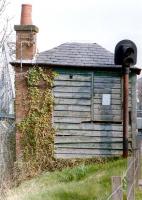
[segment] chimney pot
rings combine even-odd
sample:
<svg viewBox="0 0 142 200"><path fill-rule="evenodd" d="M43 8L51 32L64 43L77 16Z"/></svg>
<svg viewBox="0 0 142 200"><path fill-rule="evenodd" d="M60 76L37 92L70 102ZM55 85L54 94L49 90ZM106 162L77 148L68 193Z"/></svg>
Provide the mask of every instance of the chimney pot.
<svg viewBox="0 0 142 200"><path fill-rule="evenodd" d="M38 27L32 24L32 16L31 18L32 12L32 5L27 4L23 4L22 6L21 19L21 24L19 25L15 25L14 28L16 32L16 58L17 60L21 59L26 60L31 60L36 56L37 46L36 40L38 31Z"/></svg>
<svg viewBox="0 0 142 200"><path fill-rule="evenodd" d="M28 4L22 4L21 17L21 23L19 24L24 25L32 25L32 5Z"/></svg>

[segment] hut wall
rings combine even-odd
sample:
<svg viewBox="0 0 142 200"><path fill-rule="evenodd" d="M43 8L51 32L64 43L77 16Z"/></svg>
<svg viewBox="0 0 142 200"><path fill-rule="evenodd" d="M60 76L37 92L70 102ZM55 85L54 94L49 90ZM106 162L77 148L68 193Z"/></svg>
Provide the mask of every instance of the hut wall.
<svg viewBox="0 0 142 200"><path fill-rule="evenodd" d="M74 158L104 156L115 156L123 154L122 153L123 142L122 121L122 75L117 73L103 72L71 70L59 70L56 78L54 84L54 96L55 100L54 113L54 125L56 129L55 144L55 156L58 158ZM131 111L132 104L131 97L131 78L129 86L130 87L129 102L129 110ZM109 104L108 100L103 99L103 95L107 95L105 94L110 95L110 105L101 105L104 104ZM132 133L130 124L129 129L129 139L131 143Z"/></svg>

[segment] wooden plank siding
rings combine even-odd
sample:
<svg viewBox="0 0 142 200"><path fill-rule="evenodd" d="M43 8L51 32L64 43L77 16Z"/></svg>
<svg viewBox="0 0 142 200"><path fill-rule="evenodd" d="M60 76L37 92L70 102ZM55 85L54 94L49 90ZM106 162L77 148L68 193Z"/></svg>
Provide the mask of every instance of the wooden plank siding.
<svg viewBox="0 0 142 200"><path fill-rule="evenodd" d="M122 115L122 79L120 74L112 73L96 73L92 71L85 72L81 71L72 71L66 70L66 72L60 71L57 77L55 78L53 91L55 100L55 103L53 115L54 125L56 129L55 144L55 156L58 158L81 158L85 157L108 156L115 155L113 156L118 156L122 154L123 145L122 144L123 138ZM102 94L111 94L111 105L107 106L102 106ZM131 126L129 126L129 148L131 148L131 139L132 135ZM131 91L129 97L129 110L131 110ZM130 82L130 89L131 87L131 80Z"/></svg>

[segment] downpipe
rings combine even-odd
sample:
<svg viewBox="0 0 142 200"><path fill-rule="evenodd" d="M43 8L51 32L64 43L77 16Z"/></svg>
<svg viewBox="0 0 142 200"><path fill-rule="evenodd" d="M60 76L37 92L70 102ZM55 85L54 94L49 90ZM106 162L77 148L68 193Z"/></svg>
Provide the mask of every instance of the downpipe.
<svg viewBox="0 0 142 200"><path fill-rule="evenodd" d="M129 100L128 102L129 96L129 71L130 71L128 66L123 66L123 158L127 158L128 156L128 133L129 117L129 113L128 106Z"/></svg>

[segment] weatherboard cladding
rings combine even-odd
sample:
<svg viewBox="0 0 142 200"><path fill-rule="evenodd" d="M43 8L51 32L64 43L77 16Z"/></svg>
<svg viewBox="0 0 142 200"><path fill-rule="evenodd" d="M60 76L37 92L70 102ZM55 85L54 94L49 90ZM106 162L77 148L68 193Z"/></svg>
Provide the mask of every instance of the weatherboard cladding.
<svg viewBox="0 0 142 200"><path fill-rule="evenodd" d="M40 53L37 57L36 63L38 64L42 63L47 64L68 65L77 66L96 66L101 65L99 66L108 65L114 65L114 57L113 53L110 52L99 45L95 43L65 43L50 50L46 51Z"/></svg>
<svg viewBox="0 0 142 200"><path fill-rule="evenodd" d="M53 87L55 103L54 110L54 126L56 130L55 143L55 156L58 158L78 158L85 157L108 156L118 156L122 155L123 143L123 136L122 113L122 100L121 85L122 81L121 77L121 73L103 72L92 70L87 71L82 69L74 70L70 68L63 68L57 70L57 75L54 82L54 89ZM111 95L111 106L102 106L102 94L107 92ZM129 98L129 109L130 111L132 106L131 97L131 93L130 91ZM131 127L129 125L129 136L130 142L132 136ZM129 86L131 90L131 76L130 79L130 84Z"/></svg>

